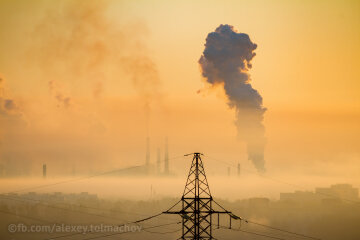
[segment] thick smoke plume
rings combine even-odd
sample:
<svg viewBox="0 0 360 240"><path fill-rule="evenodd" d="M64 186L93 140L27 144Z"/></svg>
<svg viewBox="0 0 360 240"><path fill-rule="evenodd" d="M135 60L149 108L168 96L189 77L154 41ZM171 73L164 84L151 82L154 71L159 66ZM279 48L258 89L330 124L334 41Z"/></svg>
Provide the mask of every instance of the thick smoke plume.
<svg viewBox="0 0 360 240"><path fill-rule="evenodd" d="M233 26L227 25L221 25L213 32L209 33L206 40L205 49L199 61L202 71L202 75L206 78L207 82L213 85L222 85L228 98L228 105L236 110L236 119L235 123L237 127L239 139L245 141L247 145L248 157L253 163L259 172L265 171L264 156L264 148L265 142L263 120L263 115L266 110L263 106L262 98L258 91L254 89L250 83L250 77L247 71L252 67L251 61L255 55L254 51L258 46L251 41L247 34L235 32Z"/></svg>

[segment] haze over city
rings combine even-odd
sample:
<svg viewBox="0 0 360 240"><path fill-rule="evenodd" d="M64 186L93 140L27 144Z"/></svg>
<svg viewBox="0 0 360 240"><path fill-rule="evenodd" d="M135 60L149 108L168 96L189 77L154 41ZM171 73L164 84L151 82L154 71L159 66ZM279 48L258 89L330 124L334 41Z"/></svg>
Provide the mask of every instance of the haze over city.
<svg viewBox="0 0 360 240"><path fill-rule="evenodd" d="M124 210L146 216L167 210L182 196L196 152L200 154L212 197L241 218L322 239L359 239L360 233L353 223L360 219L359 197L360 175L360 3L354 0L308 1L178 1L52 0L0 0L0 213L10 218L1 222L0 239L45 239L59 236L46 233L9 233L8 226L32 218L53 222L58 218L64 223L100 223L98 218L72 218L73 213L50 211L38 202L74 209L76 204L100 210L88 210L94 215L113 216L136 221L138 217L114 212ZM167 235L154 235L141 231L125 237L132 239L177 239L182 233L176 232ZM225 239L267 239L262 235L226 232ZM343 229L335 227L336 223L326 219L328 215L340 217L347 227ZM273 236L293 240L291 235Z"/></svg>

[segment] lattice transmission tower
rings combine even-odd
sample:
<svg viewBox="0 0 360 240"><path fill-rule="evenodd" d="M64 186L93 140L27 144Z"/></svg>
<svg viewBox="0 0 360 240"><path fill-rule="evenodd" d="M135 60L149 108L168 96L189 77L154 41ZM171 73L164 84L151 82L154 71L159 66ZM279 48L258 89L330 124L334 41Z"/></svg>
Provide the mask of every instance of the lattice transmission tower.
<svg viewBox="0 0 360 240"><path fill-rule="evenodd" d="M208 183L203 163L201 157L202 153L194 153L185 155L186 156L193 155L192 163L190 169L181 201L182 205L182 209L179 211L172 211L170 210L163 213L170 214L179 214L182 218L182 235L179 239L192 239L197 240L202 239L206 240L210 239L214 239L212 234L213 224L213 214L218 214L218 227L219 225L219 214L227 214L234 218L240 219L228 211L215 211L213 208L213 200Z"/></svg>

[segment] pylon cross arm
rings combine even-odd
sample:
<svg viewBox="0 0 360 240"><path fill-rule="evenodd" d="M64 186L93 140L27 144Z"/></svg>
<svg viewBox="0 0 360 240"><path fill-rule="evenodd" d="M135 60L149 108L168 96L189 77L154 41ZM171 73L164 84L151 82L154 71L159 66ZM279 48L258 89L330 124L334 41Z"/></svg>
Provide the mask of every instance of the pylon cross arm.
<svg viewBox="0 0 360 240"><path fill-rule="evenodd" d="M204 166L201 157L202 154L198 153L194 153L182 198L182 207L180 211L172 211L168 210L163 214L176 214L182 216L182 235L179 239L194 239L213 240L212 231L212 214L227 214L231 216L234 215L220 206L224 211L215 211L212 206L214 202L210 190L206 176Z"/></svg>

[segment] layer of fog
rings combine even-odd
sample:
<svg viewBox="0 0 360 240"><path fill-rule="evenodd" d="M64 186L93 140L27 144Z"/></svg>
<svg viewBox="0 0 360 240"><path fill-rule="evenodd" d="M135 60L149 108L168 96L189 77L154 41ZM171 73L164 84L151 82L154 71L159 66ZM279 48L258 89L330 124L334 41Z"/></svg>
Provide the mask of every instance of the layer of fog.
<svg viewBox="0 0 360 240"><path fill-rule="evenodd" d="M177 197L180 199L185 185L186 175L174 177L100 177L88 178L84 177L60 178L50 178L46 179L38 178L23 178L1 179L0 184L1 193L13 192L24 193L30 192L47 193L61 192L66 193L74 193L87 192L91 194L96 194L100 197L111 198L120 198L138 200L160 199L164 197ZM355 188L360 188L360 181L349 176L326 177L320 176L306 177L298 175L272 177L264 175L263 177L251 174L245 174L242 176L208 176L208 180L213 198L221 199L235 200L256 197L265 197L271 199L279 199L280 192L309 191L315 191L315 187L328 187L333 184L343 183L352 184ZM51 185L63 181L70 181L67 183L56 185ZM72 180L80 178L82 180Z"/></svg>

